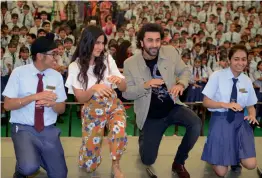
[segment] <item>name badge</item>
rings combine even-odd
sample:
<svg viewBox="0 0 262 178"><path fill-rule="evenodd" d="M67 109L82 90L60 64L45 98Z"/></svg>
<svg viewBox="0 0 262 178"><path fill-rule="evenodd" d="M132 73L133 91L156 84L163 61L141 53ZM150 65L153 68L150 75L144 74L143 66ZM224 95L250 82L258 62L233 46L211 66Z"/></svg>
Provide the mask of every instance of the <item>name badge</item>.
<svg viewBox="0 0 262 178"><path fill-rule="evenodd" d="M240 91L238 92L245 93L249 93L244 89L246 88L242 88L238 90Z"/></svg>
<svg viewBox="0 0 262 178"><path fill-rule="evenodd" d="M47 91L53 91L57 88L54 86L53 86L47 85L46 88Z"/></svg>

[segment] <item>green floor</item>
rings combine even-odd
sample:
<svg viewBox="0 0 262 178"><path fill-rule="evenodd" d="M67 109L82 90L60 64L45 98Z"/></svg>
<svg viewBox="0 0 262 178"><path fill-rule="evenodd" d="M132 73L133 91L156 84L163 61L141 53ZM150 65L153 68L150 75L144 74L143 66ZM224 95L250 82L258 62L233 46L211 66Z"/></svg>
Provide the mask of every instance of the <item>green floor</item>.
<svg viewBox="0 0 262 178"><path fill-rule="evenodd" d="M77 118L76 113L76 108L73 107L73 111L72 128L72 136L75 137L81 137L81 124L80 119ZM132 106L131 108L127 110L127 116L128 114L127 122L127 126L126 131L128 135L134 135L134 125L133 127L134 119L134 114ZM69 117L67 112L64 117L63 115L64 121L64 123L60 124L58 122L57 126L62 130L61 136L63 137L67 137L68 136L69 128ZM165 133L166 136L170 136L174 135L174 126L172 126L168 128ZM210 120L206 120L204 127L204 135L206 136L208 132L208 121ZM1 129L1 136L4 137L6 136L6 126L2 126ZM178 135L181 136L183 136L185 132L185 130L183 127L179 127ZM256 129L255 132L255 136L262 136L262 128L260 129ZM8 136L10 136L10 124L9 127L9 132Z"/></svg>

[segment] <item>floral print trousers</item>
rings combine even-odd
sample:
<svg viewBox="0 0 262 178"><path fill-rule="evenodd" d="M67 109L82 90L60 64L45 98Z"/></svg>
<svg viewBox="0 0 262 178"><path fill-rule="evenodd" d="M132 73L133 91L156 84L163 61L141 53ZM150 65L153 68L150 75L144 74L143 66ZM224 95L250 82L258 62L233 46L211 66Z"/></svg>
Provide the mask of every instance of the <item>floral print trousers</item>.
<svg viewBox="0 0 262 178"><path fill-rule="evenodd" d="M109 129L108 139L110 150L112 160L119 160L124 151L127 144L127 139L125 130L126 126L126 114L125 109L121 101L117 97L116 92L109 98L93 95L89 102L84 105L82 109L82 144L80 148L79 155L79 166L82 168L86 168L88 172L94 172L101 163L101 149L105 126Z"/></svg>

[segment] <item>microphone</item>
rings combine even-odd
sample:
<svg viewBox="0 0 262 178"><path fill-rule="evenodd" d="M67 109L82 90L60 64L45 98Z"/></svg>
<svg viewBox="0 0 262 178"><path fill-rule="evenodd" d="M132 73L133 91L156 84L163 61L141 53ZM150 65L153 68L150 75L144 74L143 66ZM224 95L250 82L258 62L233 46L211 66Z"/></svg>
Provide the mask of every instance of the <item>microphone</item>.
<svg viewBox="0 0 262 178"><path fill-rule="evenodd" d="M146 170L150 178L157 178L157 176L149 169L151 168L146 168Z"/></svg>

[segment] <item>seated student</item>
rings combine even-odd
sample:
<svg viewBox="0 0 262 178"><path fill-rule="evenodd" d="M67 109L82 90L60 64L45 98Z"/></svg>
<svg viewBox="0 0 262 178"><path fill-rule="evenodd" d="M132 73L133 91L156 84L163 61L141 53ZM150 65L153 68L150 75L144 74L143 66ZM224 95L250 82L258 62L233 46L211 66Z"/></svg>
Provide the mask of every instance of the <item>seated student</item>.
<svg viewBox="0 0 262 178"><path fill-rule="evenodd" d="M125 34L123 29L119 28L114 39L117 40L120 38L125 38Z"/></svg>
<svg viewBox="0 0 262 178"><path fill-rule="evenodd" d="M57 63L59 68L59 72L61 73L64 78L65 79L66 79L68 66L69 66L70 62L69 58L66 56L65 51L65 46L64 48L63 44L59 43L57 43L58 49L58 59Z"/></svg>
<svg viewBox="0 0 262 178"><path fill-rule="evenodd" d="M182 55L182 59L186 66L190 68L191 70L192 66L190 64L191 57L190 52L190 51L189 49L185 49L184 51L183 49ZM188 94L188 91L189 87L187 87L184 91L182 96L181 96L178 98L182 101L180 102L185 102Z"/></svg>
<svg viewBox="0 0 262 178"><path fill-rule="evenodd" d="M220 64L213 70L216 71L221 70L227 68L228 66L228 60L226 55L220 55L218 64Z"/></svg>
<svg viewBox="0 0 262 178"><path fill-rule="evenodd" d="M207 75L207 78L209 78L213 72L210 67L207 66L207 61L208 63L207 58L207 54L206 53L202 53L200 56L201 62L203 69Z"/></svg>
<svg viewBox="0 0 262 178"><path fill-rule="evenodd" d="M16 61L14 67L15 68L25 65L33 63L32 62L32 60L29 56L29 49L27 47L23 46L20 48L20 52L19 54L20 58L17 60Z"/></svg>
<svg viewBox="0 0 262 178"><path fill-rule="evenodd" d="M10 42L8 45L8 50L5 52L4 57L6 59L6 63L12 70L14 67L14 65L16 61L19 57L17 56L19 56L17 50L17 46L18 44L13 43L15 42Z"/></svg>
<svg viewBox="0 0 262 178"><path fill-rule="evenodd" d="M47 32L45 33L49 33L51 30L51 23L47 21L46 21L42 23L42 28Z"/></svg>
<svg viewBox="0 0 262 178"><path fill-rule="evenodd" d="M26 26L29 30L34 24L34 20L32 14L30 12L30 8L26 3L23 7L23 13L21 14L21 18L19 19L21 24L24 26Z"/></svg>
<svg viewBox="0 0 262 178"><path fill-rule="evenodd" d="M72 59L72 57L76 49L75 45L74 47L73 45L73 41L72 39L67 37L64 41L64 48L65 48L64 52L66 56L69 60L70 62Z"/></svg>
<svg viewBox="0 0 262 178"><path fill-rule="evenodd" d="M28 30L26 26L22 26L20 29L19 42L21 45L25 45L26 43L26 34L28 34Z"/></svg>
<svg viewBox="0 0 262 178"><path fill-rule="evenodd" d="M1 2L1 25L5 25L11 22L12 22L11 19L11 14L9 10L8 12L7 4L6 6L5 2Z"/></svg>
<svg viewBox="0 0 262 178"><path fill-rule="evenodd" d="M26 42L25 46L29 49L30 55L31 53L31 46L36 39L36 35L32 33L28 33L26 36Z"/></svg>
<svg viewBox="0 0 262 178"><path fill-rule="evenodd" d="M72 43L74 46L75 42L75 37L72 33L72 30L70 26L67 25L63 28L65 28L66 36L66 38L68 38L72 39L73 43Z"/></svg>
<svg viewBox="0 0 262 178"><path fill-rule="evenodd" d="M5 60L4 56L5 52L5 48L3 47L1 47L1 54L0 58L1 62L0 68L1 66L1 74L0 72L1 78L1 88L0 86L1 92L1 101L4 101L4 95L3 97L2 93L4 90L9 78L9 76L11 72L11 68L8 68L8 67ZM6 112L2 104L1 106L1 125L6 125L8 122L8 120Z"/></svg>
<svg viewBox="0 0 262 178"><path fill-rule="evenodd" d="M210 67L213 72L215 68L218 67L218 62L219 60L217 56L217 51L216 46L212 44L208 44L207 47L207 55L208 67Z"/></svg>
<svg viewBox="0 0 262 178"><path fill-rule="evenodd" d="M199 102L203 100L203 96L202 91L205 86L205 85L207 82L208 75L206 73L202 65L201 60L203 59L197 58L194 60L194 64L192 68L191 69L191 77L189 83L190 83L188 91L188 93L186 101L189 102Z"/></svg>
<svg viewBox="0 0 262 178"><path fill-rule="evenodd" d="M254 75L254 84L258 87L256 88L255 89L256 94L258 101L258 102L262 102L262 61L259 61L257 64L257 70L255 71L253 77ZM256 113L258 114L256 114L258 122L262 121L261 120L262 114L262 106L258 104L257 106L256 104Z"/></svg>
<svg viewBox="0 0 262 178"><path fill-rule="evenodd" d="M11 18L12 22L7 24L10 31L14 26L18 26L19 28L23 26L21 25L23 24L19 23L18 18L19 18L18 14L15 13L11 15Z"/></svg>
<svg viewBox="0 0 262 178"><path fill-rule="evenodd" d="M187 67L192 68L191 63L191 51L189 49L185 49L183 50L181 56L182 54L182 59L186 66L189 66Z"/></svg>
<svg viewBox="0 0 262 178"><path fill-rule="evenodd" d="M19 37L20 33L20 28L18 26L14 26L11 30L10 33L13 38L13 35L18 35Z"/></svg>
<svg viewBox="0 0 262 178"><path fill-rule="evenodd" d="M63 45L64 43L64 41L67 37L65 28L61 27L59 29L58 37L55 37L54 40L55 40L59 39Z"/></svg>
<svg viewBox="0 0 262 178"><path fill-rule="evenodd" d="M46 36L46 31L43 29L39 29L37 32L37 38L41 37L42 36Z"/></svg>
<svg viewBox="0 0 262 178"><path fill-rule="evenodd" d="M1 28L1 47L2 47L6 48L8 45L11 39L11 35L10 37L8 30L8 26L6 25L2 25Z"/></svg>
<svg viewBox="0 0 262 178"><path fill-rule="evenodd" d="M37 17L34 17L34 26L30 29L29 33L32 33L36 35L37 37L37 33L38 31L41 27L41 18L39 16L35 16Z"/></svg>

